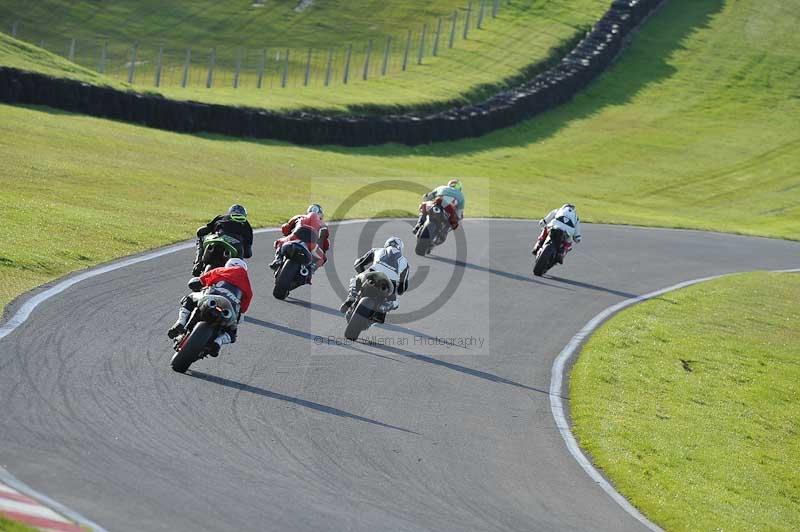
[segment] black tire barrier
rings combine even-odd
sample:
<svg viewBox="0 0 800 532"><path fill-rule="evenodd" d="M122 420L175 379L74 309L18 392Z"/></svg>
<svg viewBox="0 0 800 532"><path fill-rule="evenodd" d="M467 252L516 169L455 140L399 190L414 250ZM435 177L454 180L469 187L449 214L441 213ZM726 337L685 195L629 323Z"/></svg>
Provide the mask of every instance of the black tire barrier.
<svg viewBox="0 0 800 532"><path fill-rule="evenodd" d="M379 116L328 116L306 112L281 113L258 109L172 100L156 94L119 90L7 67L0 67L0 103L43 105L67 111L136 123L155 128L185 133L210 133L239 137L276 139L302 145L339 145L352 147L392 143L414 145L476 137L511 126L568 101L611 65L624 47L630 34L643 20L667 0L614 0L609 9L578 44L556 65L514 88L502 91L482 102L433 113L410 113Z"/></svg>

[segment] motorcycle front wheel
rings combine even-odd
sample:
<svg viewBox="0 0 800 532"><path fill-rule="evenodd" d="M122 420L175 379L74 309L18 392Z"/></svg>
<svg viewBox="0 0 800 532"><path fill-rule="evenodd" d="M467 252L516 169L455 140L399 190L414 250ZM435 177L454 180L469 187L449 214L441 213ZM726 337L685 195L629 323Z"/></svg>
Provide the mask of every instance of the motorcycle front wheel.
<svg viewBox="0 0 800 532"><path fill-rule="evenodd" d="M200 354L214 335L215 329L212 325L206 322L199 322L191 331L171 360L171 366L174 371L181 373L185 373L193 363L200 358Z"/></svg>

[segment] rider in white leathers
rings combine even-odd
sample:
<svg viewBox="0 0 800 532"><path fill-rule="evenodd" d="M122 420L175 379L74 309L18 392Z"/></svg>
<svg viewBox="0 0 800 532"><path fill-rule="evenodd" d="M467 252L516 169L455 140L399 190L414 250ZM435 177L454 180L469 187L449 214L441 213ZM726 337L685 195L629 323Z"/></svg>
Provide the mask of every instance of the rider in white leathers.
<svg viewBox="0 0 800 532"><path fill-rule="evenodd" d="M563 243L557 259L560 264L563 264L563 260L566 255L572 248L572 243L580 243L581 237L580 221L574 204L564 204L562 207L552 210L549 214L539 221L539 225L543 228L531 253L536 255L546 239L551 228L557 228L563 231L567 236Z"/></svg>
<svg viewBox="0 0 800 532"><path fill-rule="evenodd" d="M403 255L404 244L399 237L390 237L385 243L383 248L375 248L371 249L361 257L355 261L354 268L360 274L366 271L375 271L383 273L387 276L394 286L394 291L387 299L380 311L385 313L390 310L395 310L400 306L396 296L403 294L408 288L409 266L407 260ZM346 313L355 302L360 290L360 275L357 275L350 280L350 290L347 298L340 307L341 312Z"/></svg>

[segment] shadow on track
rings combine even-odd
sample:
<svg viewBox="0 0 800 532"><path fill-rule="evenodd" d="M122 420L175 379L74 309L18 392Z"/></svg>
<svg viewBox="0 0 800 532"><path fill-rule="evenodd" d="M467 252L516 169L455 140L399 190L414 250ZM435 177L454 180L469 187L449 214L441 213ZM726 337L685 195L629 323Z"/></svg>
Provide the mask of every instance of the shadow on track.
<svg viewBox="0 0 800 532"><path fill-rule="evenodd" d="M636 294L607 288L583 282L563 278L556 276L549 275L545 278L570 285L597 291L600 291L626 298L627 299L638 297L640 294Z"/></svg>
<svg viewBox="0 0 800 532"><path fill-rule="evenodd" d="M492 382L510 385L516 387L526 390L541 393L546 395L550 395L549 391L525 385L490 373L445 361L429 356L402 349L392 346L377 344L368 344L372 347L415 360L443 367L478 378ZM567 399L565 396L561 399Z"/></svg>
<svg viewBox="0 0 800 532"><path fill-rule="evenodd" d="M244 316L243 320L248 323L277 331L283 333L291 335L314 342L318 346L319 339L324 337L282 325L269 322L248 316ZM342 343L335 346L352 350L360 353L378 357L398 362L398 360L375 353L347 344Z"/></svg>
<svg viewBox="0 0 800 532"><path fill-rule="evenodd" d="M486 267L462 261L430 255L425 258L457 266L483 272L517 281L532 283L544 284L532 277L528 277L504 271ZM548 286L569 290L569 288L561 286L548 284Z"/></svg>
<svg viewBox="0 0 800 532"><path fill-rule="evenodd" d="M300 300L295 298L290 298L285 301L291 304L302 306L306 308L341 318L343 319L343 314L337 310L323 305L304 300ZM416 337L423 338L430 340L438 340L438 338L404 327L388 323L374 325L380 329L387 330ZM461 349L467 349L466 347L458 346Z"/></svg>
<svg viewBox="0 0 800 532"><path fill-rule="evenodd" d="M191 371L186 375L202 380L241 391L252 393L258 395L291 403L320 412L367 423L412 434L419 435L419 433L400 427L388 424L325 405L303 399L282 394L261 388L220 377L196 371Z"/></svg>

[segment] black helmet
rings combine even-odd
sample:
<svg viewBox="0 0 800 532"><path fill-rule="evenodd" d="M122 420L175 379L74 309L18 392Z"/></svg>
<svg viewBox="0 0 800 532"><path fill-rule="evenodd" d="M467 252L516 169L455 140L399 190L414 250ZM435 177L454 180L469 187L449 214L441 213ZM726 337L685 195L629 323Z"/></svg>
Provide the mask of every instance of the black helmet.
<svg viewBox="0 0 800 532"><path fill-rule="evenodd" d="M239 204L234 204L229 208L228 213L231 219L237 222L243 223L247 221L247 211L245 207Z"/></svg>

